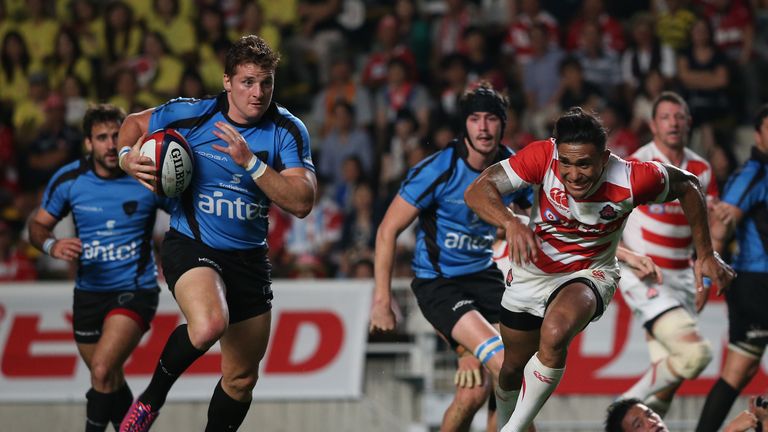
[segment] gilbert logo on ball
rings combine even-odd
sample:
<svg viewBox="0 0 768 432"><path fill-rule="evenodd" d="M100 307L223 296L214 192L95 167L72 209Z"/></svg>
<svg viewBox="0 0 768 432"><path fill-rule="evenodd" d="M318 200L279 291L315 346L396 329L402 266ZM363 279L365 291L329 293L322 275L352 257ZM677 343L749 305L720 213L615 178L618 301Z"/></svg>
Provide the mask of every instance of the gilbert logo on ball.
<svg viewBox="0 0 768 432"><path fill-rule="evenodd" d="M140 153L152 159L155 165L156 173L156 193L162 196L177 197L189 186L193 173L193 156L190 148L183 136L173 129L161 129L150 134L141 146Z"/></svg>

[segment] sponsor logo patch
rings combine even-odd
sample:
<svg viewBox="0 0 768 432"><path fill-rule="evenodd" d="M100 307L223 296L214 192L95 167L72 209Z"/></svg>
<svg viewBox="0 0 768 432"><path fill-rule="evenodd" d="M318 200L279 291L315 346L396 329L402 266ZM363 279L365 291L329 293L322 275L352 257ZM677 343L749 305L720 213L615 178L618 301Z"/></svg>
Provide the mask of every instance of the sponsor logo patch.
<svg viewBox="0 0 768 432"><path fill-rule="evenodd" d="M554 378L547 377L542 374L538 371L534 371L533 373L536 378L542 382L548 384L550 384L554 382Z"/></svg>
<svg viewBox="0 0 768 432"><path fill-rule="evenodd" d="M512 269L509 269L507 273L505 282L508 287L512 285L511 284L513 280L513 276Z"/></svg>

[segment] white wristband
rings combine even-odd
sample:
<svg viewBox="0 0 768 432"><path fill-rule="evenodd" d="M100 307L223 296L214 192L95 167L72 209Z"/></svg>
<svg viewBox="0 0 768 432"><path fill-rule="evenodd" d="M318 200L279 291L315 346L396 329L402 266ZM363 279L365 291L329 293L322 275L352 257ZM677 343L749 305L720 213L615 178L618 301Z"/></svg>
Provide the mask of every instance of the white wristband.
<svg viewBox="0 0 768 432"><path fill-rule="evenodd" d="M131 147L129 146L125 146L120 149L120 150L118 154L118 166L122 169L123 169L122 162L125 156L126 155L131 151Z"/></svg>
<svg viewBox="0 0 768 432"><path fill-rule="evenodd" d="M45 254L50 256L51 255L51 251L53 247L57 240L54 238L49 238L44 241L44 242L42 246L42 249Z"/></svg>
<svg viewBox="0 0 768 432"><path fill-rule="evenodd" d="M263 162L257 157L254 154L246 167L246 171L251 177L255 181L259 179L266 171L267 167L267 164Z"/></svg>

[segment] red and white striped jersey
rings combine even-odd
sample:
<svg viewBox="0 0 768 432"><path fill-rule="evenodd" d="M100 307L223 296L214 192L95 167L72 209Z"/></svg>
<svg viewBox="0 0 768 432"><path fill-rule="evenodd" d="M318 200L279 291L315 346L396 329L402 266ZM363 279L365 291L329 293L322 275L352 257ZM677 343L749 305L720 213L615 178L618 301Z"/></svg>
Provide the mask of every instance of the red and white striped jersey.
<svg viewBox="0 0 768 432"><path fill-rule="evenodd" d="M678 200L671 202L639 206L629 219L622 239L628 248L648 256L660 267L668 269L682 269L690 267L690 260L693 250L691 228ZM680 168L690 172L698 177L701 187L705 192L708 200L716 198L718 194L716 182L712 180L712 169L708 162L691 150L686 148ZM671 164L668 158L664 156L654 142L650 142L639 149L627 159L638 161L653 161Z"/></svg>
<svg viewBox="0 0 768 432"><path fill-rule="evenodd" d="M635 206L651 202L659 202L666 197L668 190L667 172L660 163L652 162L628 162L612 154L601 177L584 199L576 199L569 194L561 180L556 146L553 140L533 142L501 164L515 189L532 185L534 193L534 202L529 226L542 243L535 264L543 273L565 273L594 268L617 266L615 254L626 219Z"/></svg>

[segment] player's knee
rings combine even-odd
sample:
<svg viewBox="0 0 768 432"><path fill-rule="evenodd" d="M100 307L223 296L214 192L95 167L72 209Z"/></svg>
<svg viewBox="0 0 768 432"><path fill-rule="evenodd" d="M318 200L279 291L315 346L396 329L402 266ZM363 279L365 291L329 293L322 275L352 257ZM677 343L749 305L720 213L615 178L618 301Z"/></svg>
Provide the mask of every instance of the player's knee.
<svg viewBox="0 0 768 432"><path fill-rule="evenodd" d="M499 382L503 388L510 389L512 388L517 389L522 384L524 369L524 364L516 364L512 362L505 361L500 370L499 377Z"/></svg>
<svg viewBox="0 0 768 432"><path fill-rule="evenodd" d="M235 399L241 400L248 397L252 392L258 379L258 371L251 374L244 374L232 377L223 377L222 383L230 395L231 394Z"/></svg>
<svg viewBox="0 0 768 432"><path fill-rule="evenodd" d="M457 407L463 411L474 414L476 412L483 406L489 395L489 386L484 385L482 386L476 386L472 388L457 388L455 399Z"/></svg>
<svg viewBox="0 0 768 432"><path fill-rule="evenodd" d="M563 326L558 324L559 320L548 320L543 323L540 332L539 357L544 363L549 364L554 361L557 361L565 357L569 340L569 333Z"/></svg>
<svg viewBox="0 0 768 432"><path fill-rule="evenodd" d="M101 391L112 389L114 381L117 379L117 373L110 365L105 362L94 359L91 365L91 380L93 386Z"/></svg>
<svg viewBox="0 0 768 432"><path fill-rule="evenodd" d="M703 371L712 359L712 350L709 341L704 339L700 339L696 341L681 340L677 342L676 348L670 356L669 360L670 364L677 374L686 379L694 379Z"/></svg>
<svg viewBox="0 0 768 432"><path fill-rule="evenodd" d="M227 321L222 317L212 317L201 322L190 323L189 328L189 335L191 343L197 348L202 350L206 350L212 346L217 341L221 338L227 328Z"/></svg>

